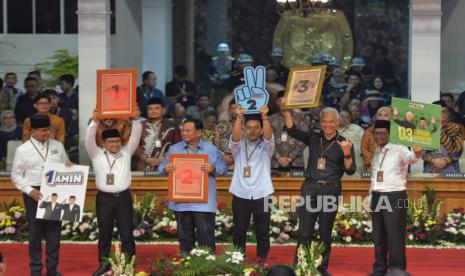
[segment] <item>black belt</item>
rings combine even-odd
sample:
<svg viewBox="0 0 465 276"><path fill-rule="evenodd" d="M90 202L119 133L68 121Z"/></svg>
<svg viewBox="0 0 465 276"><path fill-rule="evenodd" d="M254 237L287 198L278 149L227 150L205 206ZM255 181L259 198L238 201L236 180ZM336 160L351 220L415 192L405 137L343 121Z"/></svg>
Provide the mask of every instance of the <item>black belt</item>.
<svg viewBox="0 0 465 276"><path fill-rule="evenodd" d="M130 192L129 188L125 190L120 192L112 193L100 191L97 192L103 195L111 196L115 197L119 197L119 196L124 194Z"/></svg>
<svg viewBox="0 0 465 276"><path fill-rule="evenodd" d="M324 187L335 184L339 184L341 183L340 181L332 180L323 180L307 179L306 181L311 184L314 184L320 187Z"/></svg>

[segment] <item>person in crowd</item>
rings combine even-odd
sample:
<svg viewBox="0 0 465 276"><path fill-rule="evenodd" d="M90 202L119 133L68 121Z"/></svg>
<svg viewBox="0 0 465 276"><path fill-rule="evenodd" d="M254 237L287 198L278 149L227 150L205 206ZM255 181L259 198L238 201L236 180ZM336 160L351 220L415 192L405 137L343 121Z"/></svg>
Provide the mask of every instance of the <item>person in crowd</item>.
<svg viewBox="0 0 465 276"><path fill-rule="evenodd" d="M42 241L45 237L46 245L46 263L47 275L54 276L62 275L57 270L59 255L61 232L61 222L59 221L36 219L38 205L38 201L43 199L40 189L43 173L44 164L47 162L56 163L64 163L68 166L73 165L69 161L62 143L56 140L50 138L50 129L51 125L49 117L45 115L36 114L30 117L31 134L31 138L16 149L13 162L11 176L12 181L18 189L23 193L23 197L28 223L28 238L30 275L37 276L42 275Z"/></svg>
<svg viewBox="0 0 465 276"><path fill-rule="evenodd" d="M384 84L384 79L382 75L375 75L372 80L370 89L371 88L372 90L376 90L380 92L383 99L384 100L383 105L388 106L392 105L391 104L391 98L396 94L391 91L387 90L387 89Z"/></svg>
<svg viewBox="0 0 465 276"><path fill-rule="evenodd" d="M50 106L51 100L49 96L44 93L40 93L34 100L34 107L37 111L36 115L37 114L48 116L50 121L50 138L55 139L61 142L61 143L65 143L65 124L63 119L56 115L50 114ZM32 130L31 125L30 116L24 121L23 130L23 143L30 139Z"/></svg>
<svg viewBox="0 0 465 276"><path fill-rule="evenodd" d="M228 44L224 43L220 43L217 47L217 55L211 59L211 64L209 72L210 81L211 81L213 88L211 96L212 98L212 106L216 108L216 106L220 104L224 96L228 94L228 81L230 77L233 67L234 58L230 54L230 48Z"/></svg>
<svg viewBox="0 0 465 276"><path fill-rule="evenodd" d="M286 85L289 73L289 69L285 66L283 64L284 56L284 52L282 48L274 48L271 53L271 57L272 63L266 66L266 68L273 67L275 68L277 74L277 78L276 82L284 86Z"/></svg>
<svg viewBox="0 0 465 276"><path fill-rule="evenodd" d="M413 130L412 131L416 129L416 125L414 123L415 114L411 111L407 111L405 114L404 120L400 120L399 117L399 112L397 108L395 107L393 107L392 112L393 117L393 121L399 126L409 129Z"/></svg>
<svg viewBox="0 0 465 276"><path fill-rule="evenodd" d="M210 111L205 114L205 118L203 122L204 126L202 130L202 139L207 142L213 143L214 140L216 136L216 128L218 120L218 116L216 112L217 111Z"/></svg>
<svg viewBox="0 0 465 276"><path fill-rule="evenodd" d="M98 226L98 255L99 267L93 274L93 276L105 275L111 268L107 260L110 254L113 231L116 220L116 225L122 244L122 250L125 254L128 260L135 254L135 245L133 233L134 228L133 221L133 210L132 197L129 188L131 184L131 159L139 144L141 133L141 123L133 120L131 134L126 145L122 146L122 138L120 132L116 128L107 129L102 132L103 147L99 147L96 141L97 125L100 123L97 116L97 111L94 111L92 120L87 127L85 139L85 146L92 163L95 174L95 184L98 191L96 197L96 210Z"/></svg>
<svg viewBox="0 0 465 276"><path fill-rule="evenodd" d="M446 104L447 108L453 108L455 104L455 99L453 94L451 93L441 93L441 100Z"/></svg>
<svg viewBox="0 0 465 276"><path fill-rule="evenodd" d="M227 171L227 167L218 149L213 145L202 140L201 133L203 126L202 121L195 119L186 119L182 125L182 137L183 141L171 146L158 170L162 173L172 173L178 169L174 164L169 162L169 156L172 154L208 154L208 163L201 164L201 169L204 173L208 173L208 202L204 203L179 203L168 201L168 208L174 211L176 217L178 238L181 251L188 254L195 246L196 239L199 246L207 247L215 252L215 215L217 211L217 190L215 176L224 175Z"/></svg>
<svg viewBox="0 0 465 276"><path fill-rule="evenodd" d="M5 86L1 85L0 84L0 88L2 88L2 92L0 95L0 101L1 105L0 106L1 110L14 110L16 103L18 97L22 95L22 91L19 89L15 87L17 83L17 77L16 73L10 72L9 72L5 74L4 78L4 82Z"/></svg>
<svg viewBox="0 0 465 276"><path fill-rule="evenodd" d="M331 275L328 271L329 259L331 249L332 235L332 231L337 211L337 207L338 197L341 193L341 178L344 172L350 175L354 174L356 170L356 165L354 159L354 149L351 141L338 134L337 129L339 122L339 114L337 110L330 107L322 109L320 117L321 133L317 133L311 130L308 132L298 130L293 121L292 113L287 109L283 113L287 129L289 135L304 143L309 147L310 151L306 170L304 175L305 179L301 189L301 195L305 201L304 206L308 204L311 208L303 207L299 209L299 224L297 248L302 244L307 244L312 241L316 222L318 219L320 240L324 243L325 247L322 262L318 269L322 276ZM317 207L317 201L327 199L328 195L336 205L323 209ZM281 102L285 106L286 100Z"/></svg>
<svg viewBox="0 0 465 276"><path fill-rule="evenodd" d="M362 119L365 123L369 125L373 125L373 123L376 119L376 114L378 109L382 106L383 106L384 100L384 99L379 91L375 90L368 90L367 92L367 96L364 100L362 104L363 108L362 109Z"/></svg>
<svg viewBox="0 0 465 276"><path fill-rule="evenodd" d="M229 146L229 142L232 131L236 118L236 109L241 107L236 102L233 98L229 104L228 112L231 119L227 120L220 120L216 128L216 135L214 140L214 144L220 151L230 171L234 168L234 160L231 153ZM246 141L246 133L245 128L243 128L242 135L242 140Z"/></svg>
<svg viewBox="0 0 465 276"><path fill-rule="evenodd" d="M273 170L284 171L296 170L299 171L304 171L304 167L303 152L306 147L305 144L288 135L285 125L284 118L281 108L281 102L284 97L284 90L282 90L277 94L276 105L280 108L278 113L272 114L269 118L276 146L271 161L271 166ZM303 114L291 111L297 128L302 131L308 132L310 124L309 118Z"/></svg>
<svg viewBox="0 0 465 276"><path fill-rule="evenodd" d="M180 103L187 109L191 106L195 105L196 101L197 93L195 84L187 79L188 75L188 71L186 67L182 65L175 66L174 73L175 75L174 80L166 84L165 89L166 95L168 102L172 105L175 103Z"/></svg>
<svg viewBox="0 0 465 276"><path fill-rule="evenodd" d="M351 114L349 110L345 109L340 111L340 117L338 131L339 134L353 142L354 147L355 159L355 163L361 165L363 161L360 148L362 137L364 133L364 129L358 125L351 123ZM358 170L360 171L363 167L359 165Z"/></svg>
<svg viewBox="0 0 465 276"><path fill-rule="evenodd" d="M60 76L59 81L60 79L60 87L63 92L58 96L60 97L59 104L60 107L70 109L79 110L79 93L77 89L74 89L75 81L75 77L71 74L65 74Z"/></svg>
<svg viewBox="0 0 465 276"><path fill-rule="evenodd" d="M257 243L257 257L262 261L267 259L270 243L270 224L271 210L267 202L268 198L274 191L271 179L271 160L275 148L275 144L271 125L267 114L269 110L267 106L260 107L260 115L244 115L246 109L236 108L236 120L234 125L230 142L230 148L234 161L234 172L229 191L233 196L232 203L234 230L233 235L233 241L234 245L240 248L245 252L246 241L251 217L253 216L254 225ZM247 137L247 141L241 141L241 134L244 118Z"/></svg>
<svg viewBox="0 0 465 276"><path fill-rule="evenodd" d="M207 94L201 94L197 95L197 104L192 106L189 106L186 111L186 115L191 117L192 118L198 119L202 121L205 119L205 114L208 112L215 111L215 109L214 108L210 106L210 96Z"/></svg>
<svg viewBox="0 0 465 276"><path fill-rule="evenodd" d="M173 108L172 117L172 119L176 122L179 127L180 129L183 121L188 118L186 114L186 111L184 107L181 103L176 103Z"/></svg>
<svg viewBox="0 0 465 276"><path fill-rule="evenodd" d="M141 171L158 171L158 167L161 163L165 154L171 145L178 143L181 139L181 135L180 130L176 122L172 119L164 119L165 107L163 101L158 98L151 98L147 104L147 120L142 123L142 133L138 148L135 153L136 161L136 170Z"/></svg>
<svg viewBox="0 0 465 276"><path fill-rule="evenodd" d="M284 90L285 88L282 84L278 82L278 71L275 67L271 66L270 66L266 68L266 79L265 87L269 94L268 106L270 111L269 110L269 115L276 114L274 113L279 112L279 108L276 104L277 95L279 92Z"/></svg>
<svg viewBox="0 0 465 276"><path fill-rule="evenodd" d="M17 125L15 117L14 112L10 110L3 110L0 115L0 170L4 171L6 168L7 149L8 141L13 140L22 140L22 129Z"/></svg>
<svg viewBox="0 0 465 276"><path fill-rule="evenodd" d="M345 108L350 101L351 100L355 98L358 99L362 101L366 98L366 93L364 87L362 83L362 77L360 73L356 72L351 72L348 76L348 84L343 96L342 97L340 101L340 106Z"/></svg>
<svg viewBox="0 0 465 276"><path fill-rule="evenodd" d="M166 104L165 96L162 91L156 88L157 82L157 77L155 73L151 71L145 71L142 75L143 82L137 89L137 103L140 107L141 111L141 116L145 118L147 117L146 111L147 109L147 102L152 98L160 98Z"/></svg>
<svg viewBox="0 0 465 276"><path fill-rule="evenodd" d="M332 57L327 66L328 73L332 74L335 68L341 68L341 61L338 59L334 57ZM342 71L343 73L344 76L344 71Z"/></svg>
<svg viewBox="0 0 465 276"><path fill-rule="evenodd" d="M351 114L351 121L353 124L360 125L363 129L367 129L369 126L369 124L362 119L362 114L361 107L358 105L351 105L349 111Z"/></svg>
<svg viewBox="0 0 465 276"><path fill-rule="evenodd" d="M372 170L370 191L371 201L370 207L372 216L373 238L375 249L375 260L371 276L385 275L387 271L395 268L405 270L406 268L406 255L405 236L407 216L407 195L406 188L409 165L421 160L422 154L422 146L414 145L411 152L406 146L391 144L389 135L390 131L390 121L377 120L374 125L374 135L377 146L371 165Z"/></svg>
<svg viewBox="0 0 465 276"><path fill-rule="evenodd" d="M26 90L25 94L19 96L16 102L15 110L15 115L18 125L21 126L23 125L25 119L37 112L34 106L34 100L40 92L39 82L36 78L32 77L27 77L24 81L24 85Z"/></svg>
<svg viewBox="0 0 465 276"><path fill-rule="evenodd" d="M361 57L353 57L351 61L351 64L349 69L347 73L348 73L349 76L350 74L355 72L356 73L363 74L363 71L367 66L364 59Z"/></svg>
<svg viewBox="0 0 465 276"><path fill-rule="evenodd" d="M147 119L143 117L142 118L141 113L140 107L137 103L136 108L136 117L135 115L134 120L137 120L141 122L141 123Z"/></svg>
<svg viewBox="0 0 465 276"><path fill-rule="evenodd" d="M374 153L377 148L377 145L373 135L374 127L373 125L364 131L361 141L360 149L363 159L363 167L363 171L370 171L371 167L371 162L373 158ZM376 120L382 120L389 121L391 116L391 107L382 107L378 109L376 116ZM361 167L362 163L358 163Z"/></svg>
<svg viewBox="0 0 465 276"><path fill-rule="evenodd" d="M465 91L462 91L457 99L457 100L454 105L454 110L462 117L464 117L465 115Z"/></svg>
<svg viewBox="0 0 465 276"><path fill-rule="evenodd" d="M312 130L316 132L320 132L320 116L321 110L325 108L324 100L321 97L319 106L311 108L310 107L308 115L310 122L310 130Z"/></svg>
<svg viewBox="0 0 465 276"><path fill-rule="evenodd" d="M42 79L41 72L36 70L37 71L34 71L28 72L27 77L32 77L36 79L38 83L38 86L39 92L42 92L45 88L43 84Z"/></svg>
<svg viewBox="0 0 465 276"><path fill-rule="evenodd" d="M464 134L460 125L450 121L450 114L453 110L447 107L447 105L442 101L441 116L441 125L440 144L440 148L438 152L429 150L425 152L423 157L424 163L424 173L456 173L460 172L459 159L463 152L463 148Z"/></svg>
<svg viewBox="0 0 465 276"><path fill-rule="evenodd" d="M347 87L347 83L345 81L345 77L343 68L335 68L332 72L328 82L324 85L323 92L322 91L325 103L325 106L329 107L333 107L339 110L340 108L339 104L341 99L345 92Z"/></svg>

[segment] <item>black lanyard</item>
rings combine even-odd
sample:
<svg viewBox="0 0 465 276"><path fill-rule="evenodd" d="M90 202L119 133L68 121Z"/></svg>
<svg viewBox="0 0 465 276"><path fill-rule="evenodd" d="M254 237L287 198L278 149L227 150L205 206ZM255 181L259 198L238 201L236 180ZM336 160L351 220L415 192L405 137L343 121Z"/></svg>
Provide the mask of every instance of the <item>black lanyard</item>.
<svg viewBox="0 0 465 276"><path fill-rule="evenodd" d="M388 149L386 149L383 156L379 167L379 171L381 171L382 167L383 164L387 153Z"/></svg>
<svg viewBox="0 0 465 276"><path fill-rule="evenodd" d="M105 152L105 154L108 164L110 168L110 174L113 167L115 164L117 158L114 158L113 162L110 166L110 162L107 152Z"/></svg>
<svg viewBox="0 0 465 276"><path fill-rule="evenodd" d="M321 158L324 158L324 153L330 149L334 144L337 140L339 136L338 134L337 136L324 150L323 145L323 140L321 136L320 138L321 154Z"/></svg>
<svg viewBox="0 0 465 276"><path fill-rule="evenodd" d="M250 155L248 153L248 145L247 141L245 142L246 146L245 144L246 152L246 157L247 165L249 161L255 152L258 147L261 143L261 141L254 147Z"/></svg>
<svg viewBox="0 0 465 276"><path fill-rule="evenodd" d="M32 141L33 140L29 140L37 152L40 156L43 161L46 162L47 156L48 156L49 144L49 140L47 140L47 142L46 153L45 158L36 146Z"/></svg>

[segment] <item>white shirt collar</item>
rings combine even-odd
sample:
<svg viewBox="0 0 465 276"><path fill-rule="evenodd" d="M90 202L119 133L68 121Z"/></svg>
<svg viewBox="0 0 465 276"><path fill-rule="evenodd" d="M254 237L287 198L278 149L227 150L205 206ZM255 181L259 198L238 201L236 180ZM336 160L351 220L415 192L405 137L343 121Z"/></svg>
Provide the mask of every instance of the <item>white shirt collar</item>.
<svg viewBox="0 0 465 276"><path fill-rule="evenodd" d="M40 145L45 146L45 145L48 140L44 142L43 143L37 140L31 136L31 138L30 138L33 143L36 144Z"/></svg>

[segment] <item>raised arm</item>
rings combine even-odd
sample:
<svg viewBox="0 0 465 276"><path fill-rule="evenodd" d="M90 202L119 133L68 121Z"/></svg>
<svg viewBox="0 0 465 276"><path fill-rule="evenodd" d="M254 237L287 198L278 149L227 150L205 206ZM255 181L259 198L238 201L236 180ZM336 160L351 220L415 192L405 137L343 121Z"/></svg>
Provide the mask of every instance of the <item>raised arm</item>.
<svg viewBox="0 0 465 276"><path fill-rule="evenodd" d="M139 145L142 130L142 126L140 121L132 121L132 123L131 134L127 144L126 145L127 148L130 154L133 155Z"/></svg>
<svg viewBox="0 0 465 276"><path fill-rule="evenodd" d="M268 112L269 110L267 106L265 105L260 108L260 111L263 123L263 136L264 140L268 141L272 139L273 132L272 129L268 116Z"/></svg>
<svg viewBox="0 0 465 276"><path fill-rule="evenodd" d="M97 155L100 149L97 144L96 142L96 138L97 126L99 122L97 118L97 112L95 109L94 112L92 120L88 126L87 127L85 141L85 145L89 156L92 160Z"/></svg>

